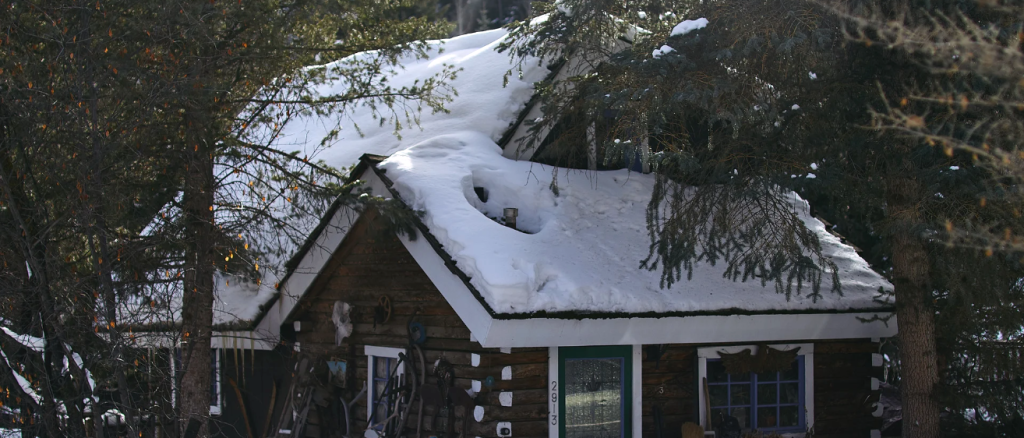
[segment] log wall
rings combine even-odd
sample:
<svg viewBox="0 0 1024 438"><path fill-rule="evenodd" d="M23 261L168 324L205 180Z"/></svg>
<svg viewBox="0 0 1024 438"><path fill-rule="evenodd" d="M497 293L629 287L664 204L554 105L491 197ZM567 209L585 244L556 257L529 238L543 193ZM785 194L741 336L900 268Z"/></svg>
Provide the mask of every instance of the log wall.
<svg viewBox="0 0 1024 438"><path fill-rule="evenodd" d="M301 326L296 336L301 352L324 361L331 359L347 360L349 368L347 398L351 398L368 378L368 360L364 353L364 346L404 348L408 346L407 327L412 320L423 324L427 338L421 347L425 357L428 384L437 382L431 375L433 361L443 357L454 366L455 386L469 390L477 380L481 390L474 403L483 409L482 420L476 421L473 410L464 414L463 408L456 408L455 431L461 431L463 415L468 415L467 437L497 437L497 422L512 422L512 437L539 437L547 435L545 392L548 354L546 348L515 349L505 354L497 349L487 349L472 341L470 332L398 239L373 226L376 214L370 210L359 219L293 314ZM335 345L335 328L331 318L336 299L352 305L353 334L339 346ZM367 428L367 403L364 395L355 404L353 431ZM386 296L392 310L386 322L374 317L381 298ZM424 408L423 437L436 428L431 425L432 409ZM512 393L512 406L501 406L501 392ZM495 380L492 387L482 385L489 375ZM415 436L415 413L409 420L413 425L410 436ZM318 376L326 380L326 369L317 369ZM510 380L502 380L503 372L512 374ZM319 432L311 429L310 436Z"/></svg>
<svg viewBox="0 0 1024 438"><path fill-rule="evenodd" d="M497 437L497 422L511 422L513 437L547 437L548 406L547 402L548 348L516 349L508 353L482 347L471 339L471 333L398 239L372 227L376 216L371 210L359 219L293 314L301 326L296 336L301 352L323 360L338 359L349 361L347 398L351 397L368 377L368 363L364 351L365 345L402 348L408 346L407 327L412 320L424 325L427 337L422 346L427 366L429 384L437 381L430 375L431 363L442 357L453 364L457 387L468 389L491 376L495 380L492 388L481 385L474 403L484 411L479 422L472 413L456 407L456 432L461 429L463 415L469 418L466 436ZM815 435L822 437L866 437L882 423L871 413L879 392L871 390L871 377L878 377L880 369L872 367L871 353L877 351L877 344L865 341L815 342ZM650 357L654 351L644 346L642 365L642 435L656 437L667 438L680 438L683 422L698 422L697 345L662 345L660 358ZM336 299L351 304L354 333L337 347L331 313ZM367 408L365 395L355 402L353 431L366 429ZM374 317L382 296L390 301L391 312L386 322ZM436 429L431 425L432 409L424 409L423 437ZM512 406L502 406L502 392L512 393ZM512 378L504 381L502 377L510 371ZM325 380L326 369L317 370Z"/></svg>

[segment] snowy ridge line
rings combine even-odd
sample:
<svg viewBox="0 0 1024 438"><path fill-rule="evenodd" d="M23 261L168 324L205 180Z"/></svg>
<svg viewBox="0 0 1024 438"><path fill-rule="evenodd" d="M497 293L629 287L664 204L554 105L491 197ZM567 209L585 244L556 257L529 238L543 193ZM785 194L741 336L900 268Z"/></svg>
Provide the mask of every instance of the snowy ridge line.
<svg viewBox="0 0 1024 438"><path fill-rule="evenodd" d="M755 310L736 307L710 310L699 310L685 311L673 310L660 312L656 311L630 312L574 310L554 311L541 310L532 312L510 313L496 312L473 283L470 276L462 270L425 223L418 218L414 218L416 227L452 273L458 277L490 316L497 320L520 320L541 318L550 319L577 320L647 318L661 318L703 316L732 316L824 314L886 313L896 310L893 304L881 304L869 307L851 307L839 309L829 308L765 309ZM383 157L366 154L368 167L383 181L393 197L407 207L411 208L394 186L394 182L386 176L386 171L377 167Z"/></svg>

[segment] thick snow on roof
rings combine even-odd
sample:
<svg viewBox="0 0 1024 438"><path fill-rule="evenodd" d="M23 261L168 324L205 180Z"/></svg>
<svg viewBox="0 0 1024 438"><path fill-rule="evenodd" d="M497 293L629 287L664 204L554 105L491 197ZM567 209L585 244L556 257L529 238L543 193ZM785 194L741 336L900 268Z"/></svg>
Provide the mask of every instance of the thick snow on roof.
<svg viewBox="0 0 1024 438"><path fill-rule="evenodd" d="M450 84L458 95L446 106L451 112L432 114L427 110L419 116L423 127L407 125L404 114L399 115L405 128L399 133L401 138L394 136L392 124L379 122L367 108L357 106L350 114L310 115L294 118L286 124L274 142L274 147L285 152L298 150L312 159L322 160L337 168L351 167L365 153L388 155L441 132L473 129L497 140L515 119L532 94L532 84L545 77L548 71L535 61L525 63L522 79L513 73L507 85L503 87L503 76L511 67L510 56L494 51L508 32L501 30L492 30L429 43L426 59L410 54L401 60L402 67L389 76L388 83L397 88L423 81L441 72L447 65L461 70ZM260 306L268 302L276 293L274 286L280 276L274 272L274 262L260 269L265 274L261 286L233 275L218 274L215 280L214 324L253 320L260 313ZM344 80L335 79L317 87L313 94L323 96L342 93L347 85ZM172 307L174 314L170 319L180 320L180 296L176 296ZM320 143L334 129L340 129L340 134L323 148ZM291 255L298 248L282 248L281 253ZM336 62L347 63L348 58ZM359 53L353 57L367 56Z"/></svg>
<svg viewBox="0 0 1024 438"><path fill-rule="evenodd" d="M274 146L283 151L299 150L338 168L351 167L363 153L389 155L443 132L469 130L478 131L497 141L515 119L533 92L533 83L542 79L550 72L534 59L523 63L522 78L513 72L506 87L502 85L504 74L513 66L509 55L495 50L508 33L504 30L496 29L429 43L428 58L418 59L410 53L401 62L402 67L388 81L393 87L410 86L438 74L448 65L461 70L450 84L458 95L446 107L451 113L430 113L426 108L420 116L421 126L407 126L395 137L392 125L374 120L372 112L362 107L356 107L352 114L332 114L325 117L309 116L288 122ZM345 82L338 81L323 85L313 94L328 95L344 91ZM321 141L335 128L340 128L340 134L322 150L318 150Z"/></svg>
<svg viewBox="0 0 1024 438"><path fill-rule="evenodd" d="M696 266L691 281L680 281L668 290L659 288L660 273L638 269L639 262L648 255L649 239L645 225L645 210L654 183L653 176L624 171L587 172L558 170L558 196L550 188L553 168L539 164L506 159L488 134L472 131L452 132L429 130L439 135L393 155L380 164L404 201L414 209L425 211L424 223L487 302L498 313L581 311L626 313L723 311L733 309L749 311L804 309L839 310L881 307L872 300L879 287L892 288L852 250L826 231L821 222L802 212L805 223L819 235L824 251L838 266L844 297L828 292L830 284L822 284L823 296L815 302L807 297L808 287L788 300L771 285L762 288L760 281L739 282L723 278L724 264ZM518 226L527 233L505 227L490 218L501 217L504 207L518 207ZM484 187L487 201L480 200L473 187Z"/></svg>

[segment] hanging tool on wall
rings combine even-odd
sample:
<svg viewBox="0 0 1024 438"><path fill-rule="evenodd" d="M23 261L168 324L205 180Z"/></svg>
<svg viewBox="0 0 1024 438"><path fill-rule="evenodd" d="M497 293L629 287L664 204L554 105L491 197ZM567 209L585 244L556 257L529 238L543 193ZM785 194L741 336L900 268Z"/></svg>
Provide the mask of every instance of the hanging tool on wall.
<svg viewBox="0 0 1024 438"><path fill-rule="evenodd" d="M392 314L392 307L390 298L385 295L381 295L378 300L378 303L374 310L374 330L376 330L377 324L385 324L389 322Z"/></svg>

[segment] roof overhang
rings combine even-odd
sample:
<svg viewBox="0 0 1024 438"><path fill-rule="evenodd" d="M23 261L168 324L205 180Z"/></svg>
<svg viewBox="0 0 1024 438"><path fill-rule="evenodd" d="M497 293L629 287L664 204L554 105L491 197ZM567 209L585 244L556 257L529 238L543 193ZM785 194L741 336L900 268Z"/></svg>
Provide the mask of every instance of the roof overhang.
<svg viewBox="0 0 1024 438"><path fill-rule="evenodd" d="M807 312L763 312L745 314L741 311L707 314L675 315L622 315L560 314L555 317L495 314L469 281L468 277L459 269L424 225L419 222L418 227L422 235L415 239L399 235L402 243L483 347L532 347L685 343L738 343L743 342L878 338L895 336L897 330L896 321L891 309ZM360 177L376 190L389 190L396 199L400 198L381 171L372 166Z"/></svg>

